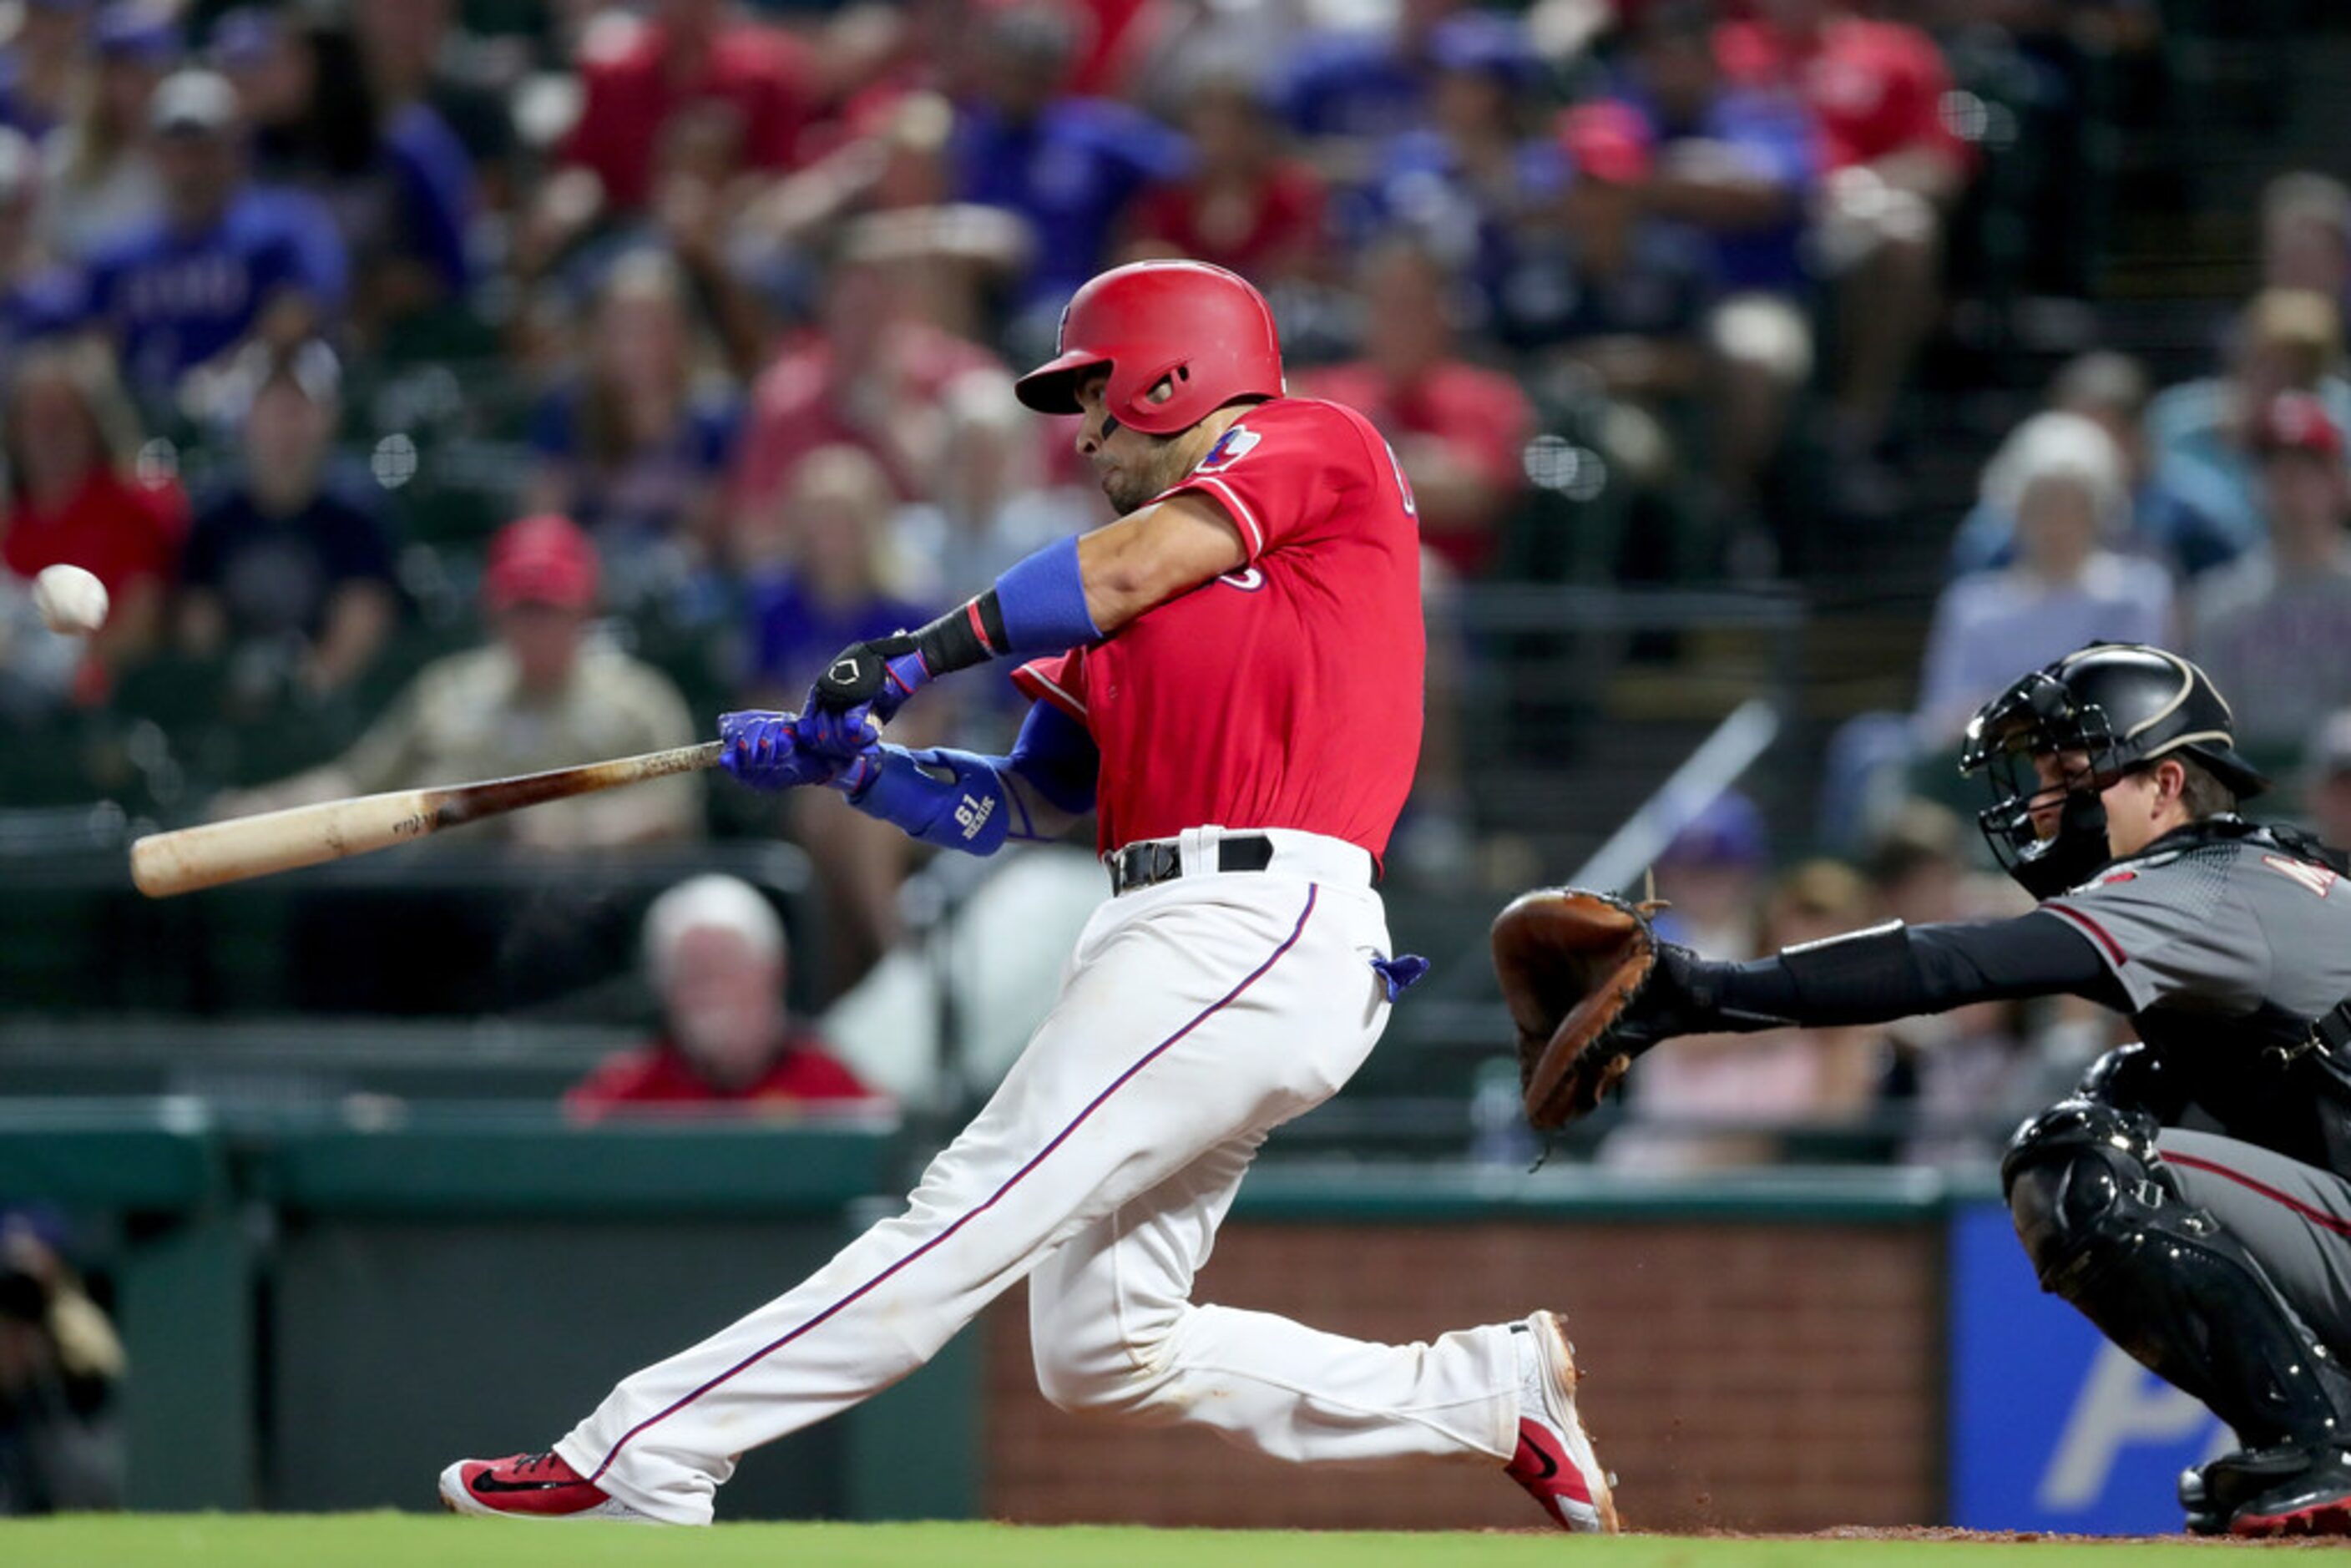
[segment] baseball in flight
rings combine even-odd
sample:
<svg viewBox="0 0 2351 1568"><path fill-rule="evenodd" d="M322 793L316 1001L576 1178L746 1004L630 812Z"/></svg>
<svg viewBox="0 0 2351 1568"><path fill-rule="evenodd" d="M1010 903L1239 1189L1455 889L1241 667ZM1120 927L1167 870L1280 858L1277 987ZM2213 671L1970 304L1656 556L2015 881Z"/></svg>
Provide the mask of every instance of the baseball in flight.
<svg viewBox="0 0 2351 1568"><path fill-rule="evenodd" d="M33 586L33 602L47 627L57 633L83 636L97 632L105 622L110 601L104 586L95 575L81 567L62 563L49 566L38 573Z"/></svg>

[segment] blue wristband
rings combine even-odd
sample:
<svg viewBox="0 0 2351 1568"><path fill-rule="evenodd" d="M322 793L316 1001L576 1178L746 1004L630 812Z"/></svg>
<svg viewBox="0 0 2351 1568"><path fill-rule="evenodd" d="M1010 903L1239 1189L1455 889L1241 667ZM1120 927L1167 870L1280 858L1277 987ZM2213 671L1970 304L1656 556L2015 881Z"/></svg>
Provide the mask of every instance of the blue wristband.
<svg viewBox="0 0 2351 1568"><path fill-rule="evenodd" d="M1101 641L1102 635L1087 607L1076 537L1071 536L1039 549L1005 570L996 580L995 591L1008 645L1003 652L1026 655L1052 654Z"/></svg>

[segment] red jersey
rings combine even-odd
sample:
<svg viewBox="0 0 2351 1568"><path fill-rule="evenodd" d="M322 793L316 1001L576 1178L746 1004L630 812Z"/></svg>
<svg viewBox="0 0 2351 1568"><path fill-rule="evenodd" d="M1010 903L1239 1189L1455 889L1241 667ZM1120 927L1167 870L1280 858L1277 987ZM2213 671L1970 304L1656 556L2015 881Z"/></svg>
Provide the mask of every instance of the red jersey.
<svg viewBox="0 0 2351 1568"><path fill-rule="evenodd" d="M1099 643L1021 667L1013 679L1031 699L1050 701L1085 726L1102 755L1096 809L1102 850L1203 826L1306 831L1343 840L1380 856L1410 788L1421 737L1425 654L1417 529L1410 491L1385 442L1360 413L1321 400L1282 398L1249 409L1169 496L1191 492L1213 499L1233 520L1248 555L1244 567L1153 608Z"/></svg>
<svg viewBox="0 0 2351 1568"><path fill-rule="evenodd" d="M1235 206L1190 182L1162 186L1146 193L1138 202L1134 227L1139 237L1162 240L1182 256L1212 263L1261 282L1303 267L1313 259L1324 240L1325 193L1320 177L1303 162L1284 161L1272 166L1262 183Z"/></svg>
<svg viewBox="0 0 2351 1568"><path fill-rule="evenodd" d="M661 133L675 112L693 104L716 102L730 110L741 125L741 164L753 169L779 170L790 167L816 97L806 46L782 31L748 22L723 22L698 74L687 79L672 77L671 45L658 24L607 16L590 26L582 42L580 65L584 99L580 115L564 148L565 161L590 168L601 177L610 204L624 212L641 207L650 197Z"/></svg>
<svg viewBox="0 0 2351 1568"><path fill-rule="evenodd" d="M566 1109L586 1120L651 1106L675 1109L776 1107L783 1103L833 1103L870 1099L874 1092L822 1049L822 1042L810 1034L795 1033L764 1074L738 1089L722 1089L700 1075L682 1051L666 1039L607 1059L563 1096Z"/></svg>
<svg viewBox="0 0 2351 1568"><path fill-rule="evenodd" d="M102 469L93 474L70 501L52 513L37 510L27 499L0 520L0 558L9 570L28 580L50 565L68 562L93 572L114 600L120 601L132 584L143 579L167 583L174 575L186 515L184 497L175 485L149 486Z"/></svg>
<svg viewBox="0 0 2351 1568"><path fill-rule="evenodd" d="M1926 34L1913 27L1851 16L1832 17L1813 38L1796 38L1759 20L1726 22L1716 32L1715 50L1722 75L1738 86L1753 89L1793 91L1809 105L1822 126L1829 167L1841 169L1874 162L1896 152L1930 147L1971 168L1973 152L1943 119L1942 99L1953 85L1938 47Z"/></svg>
<svg viewBox="0 0 2351 1568"><path fill-rule="evenodd" d="M1390 438L1426 436L1440 442L1455 458L1472 467L1499 499L1481 516L1435 519L1440 526L1425 534L1425 542L1461 575L1474 577L1485 574L1500 550L1499 527L1524 486L1523 454L1538 425L1535 411L1514 377L1458 360L1435 364L1414 382L1398 384L1370 361L1337 365L1309 372L1302 378L1310 391L1364 413Z"/></svg>
<svg viewBox="0 0 2351 1568"><path fill-rule="evenodd" d="M860 446L876 457L905 498L923 495L923 475L906 472L897 452L880 443L852 416L852 374L872 361L848 364L823 333L811 329L787 345L754 384L748 418L730 483L737 507L767 507L786 488L798 464L819 447L838 443ZM892 418L903 418L935 408L952 382L971 371L1001 370L1000 362L986 350L923 322L903 321L887 326L871 356L887 365Z"/></svg>

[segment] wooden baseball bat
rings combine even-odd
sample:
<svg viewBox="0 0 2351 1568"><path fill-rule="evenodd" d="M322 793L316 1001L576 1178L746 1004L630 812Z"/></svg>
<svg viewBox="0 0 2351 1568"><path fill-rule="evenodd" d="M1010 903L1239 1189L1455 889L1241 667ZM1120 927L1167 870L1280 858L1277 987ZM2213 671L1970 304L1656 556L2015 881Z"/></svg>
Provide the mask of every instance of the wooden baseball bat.
<svg viewBox="0 0 2351 1568"><path fill-rule="evenodd" d="M298 807L141 837L130 846L132 880L142 894L159 898L356 855L423 838L443 830L544 802L716 766L723 743L711 742L494 780L387 792Z"/></svg>

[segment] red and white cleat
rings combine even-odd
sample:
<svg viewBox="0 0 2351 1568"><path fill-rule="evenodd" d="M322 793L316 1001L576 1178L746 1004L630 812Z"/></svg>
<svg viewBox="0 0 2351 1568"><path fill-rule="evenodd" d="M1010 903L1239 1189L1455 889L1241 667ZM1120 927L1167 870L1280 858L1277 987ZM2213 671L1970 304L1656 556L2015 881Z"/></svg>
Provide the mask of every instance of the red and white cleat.
<svg viewBox="0 0 2351 1568"><path fill-rule="evenodd" d="M1621 1528L1611 1493L1612 1479L1601 1466L1573 1403L1579 1377L1563 1318L1552 1312L1538 1312L1512 1330L1522 1375L1518 1450L1506 1470L1562 1528L1573 1531L1616 1533Z"/></svg>
<svg viewBox="0 0 2351 1568"><path fill-rule="evenodd" d="M511 1456L498 1460L463 1459L452 1465L440 1476L439 1490L444 1507L457 1513L536 1520L607 1520L650 1524L661 1522L596 1488L551 1451Z"/></svg>

